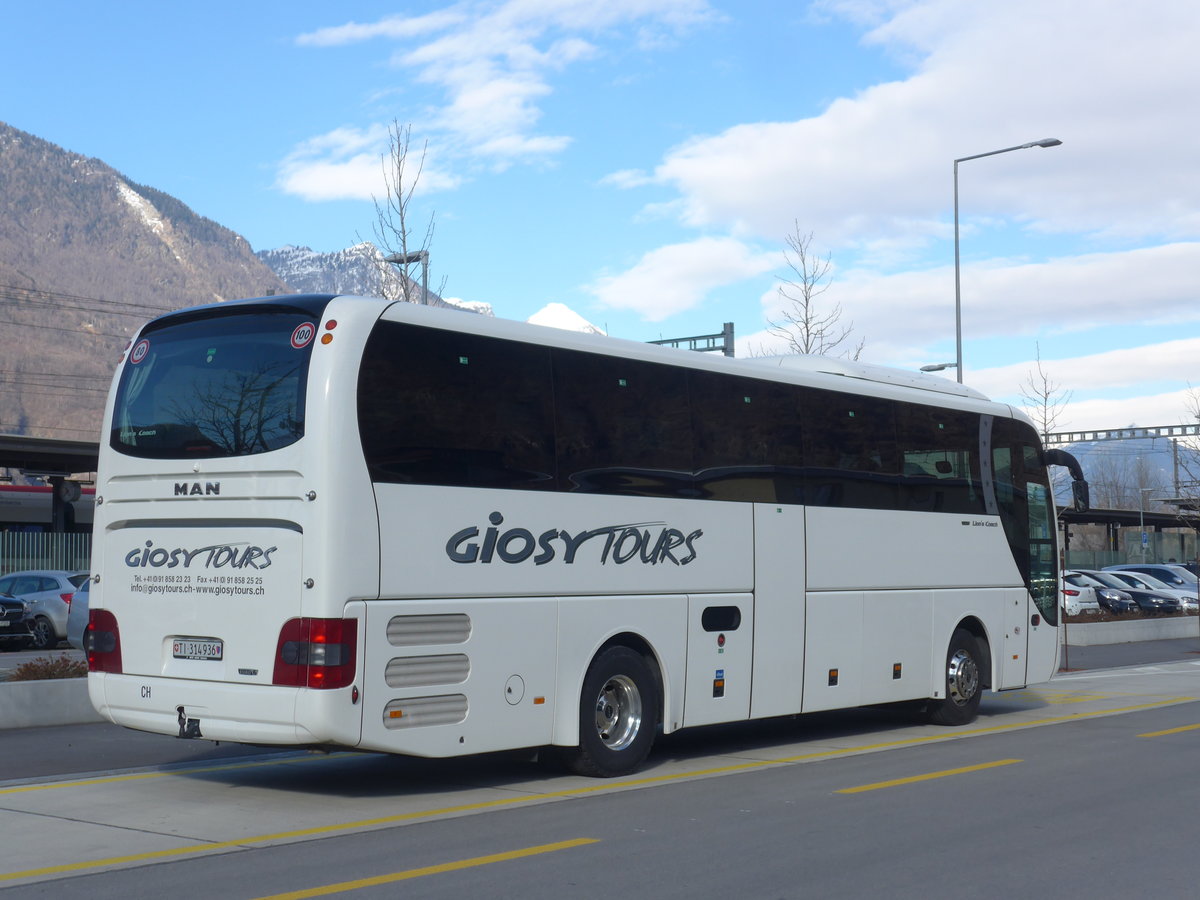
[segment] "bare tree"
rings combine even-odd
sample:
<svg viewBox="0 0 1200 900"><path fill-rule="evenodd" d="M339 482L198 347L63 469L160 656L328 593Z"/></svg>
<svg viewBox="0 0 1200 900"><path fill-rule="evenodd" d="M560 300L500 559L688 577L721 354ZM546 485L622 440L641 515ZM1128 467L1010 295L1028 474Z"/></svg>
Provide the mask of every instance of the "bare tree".
<svg viewBox="0 0 1200 900"><path fill-rule="evenodd" d="M1040 356L1040 345L1036 344L1036 369L1029 372L1020 390L1026 412L1034 422L1043 441L1047 442L1050 434L1055 431L1073 392L1064 389L1050 378L1043 366Z"/></svg>
<svg viewBox="0 0 1200 900"><path fill-rule="evenodd" d="M431 213L422 239L414 239L410 206L424 167L428 144L422 144L419 157L410 160L411 126L394 121L389 127L389 150L381 158L385 195L383 199L373 197L376 213L376 220L373 227L375 242L381 253L375 260L379 273L380 290L385 299L419 303L429 303L429 297L423 294L421 284L427 284L429 259L428 255L435 228L435 219ZM397 270L402 277L398 279L391 277ZM387 258L403 262L386 262ZM414 271L421 280L413 279ZM418 271L421 266L426 267L424 272Z"/></svg>
<svg viewBox="0 0 1200 900"><path fill-rule="evenodd" d="M1192 509L1200 507L1200 439L1194 436L1176 439L1174 445L1175 484L1177 496L1188 501L1186 505ZM1189 381L1185 401L1185 424L1195 424L1200 422L1200 388L1193 387Z"/></svg>
<svg viewBox="0 0 1200 900"><path fill-rule="evenodd" d="M829 255L821 257L812 250L812 233L803 234L797 221L794 230L786 239L790 251L784 250L785 258L795 277L782 279L777 293L784 305L782 321L769 321L768 331L787 342L788 352L805 355L840 355L855 360L859 358L866 343L862 339L851 349L839 350L852 334L853 324L843 325L841 304L824 307L818 300L829 288L831 281L831 259Z"/></svg>

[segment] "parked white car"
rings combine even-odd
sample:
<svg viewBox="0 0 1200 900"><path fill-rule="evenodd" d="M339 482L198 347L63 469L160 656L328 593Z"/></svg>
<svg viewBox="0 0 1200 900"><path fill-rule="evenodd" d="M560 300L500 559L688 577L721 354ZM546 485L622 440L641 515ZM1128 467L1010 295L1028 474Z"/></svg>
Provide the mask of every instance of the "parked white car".
<svg viewBox="0 0 1200 900"><path fill-rule="evenodd" d="M1062 590L1063 596L1063 607L1065 614L1069 616L1083 615L1099 615L1101 608L1097 598L1096 588L1086 585L1075 584L1064 581Z"/></svg>
<svg viewBox="0 0 1200 900"><path fill-rule="evenodd" d="M67 637L67 623L70 605L75 591L88 577L88 573L57 570L25 570L0 577L0 593L7 593L30 604L32 620L30 626L33 647L39 650L53 648Z"/></svg>

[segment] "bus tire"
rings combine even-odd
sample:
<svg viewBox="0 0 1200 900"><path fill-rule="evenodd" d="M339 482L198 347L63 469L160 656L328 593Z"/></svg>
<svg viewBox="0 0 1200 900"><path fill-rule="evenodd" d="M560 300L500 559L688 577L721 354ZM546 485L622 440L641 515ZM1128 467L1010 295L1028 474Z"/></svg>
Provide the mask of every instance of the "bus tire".
<svg viewBox="0 0 1200 900"><path fill-rule="evenodd" d="M983 682L980 663L983 658L976 637L965 629L959 628L954 631L947 651L943 699L930 701L927 707L927 718L933 724L956 726L968 724L976 718L983 689Z"/></svg>
<svg viewBox="0 0 1200 900"><path fill-rule="evenodd" d="M560 757L570 770L577 774L594 777L612 777L630 774L637 770L649 753L655 737L659 704L657 681L648 663L642 655L625 646L612 646L600 653L593 661L584 679L579 708L579 747L564 749Z"/></svg>

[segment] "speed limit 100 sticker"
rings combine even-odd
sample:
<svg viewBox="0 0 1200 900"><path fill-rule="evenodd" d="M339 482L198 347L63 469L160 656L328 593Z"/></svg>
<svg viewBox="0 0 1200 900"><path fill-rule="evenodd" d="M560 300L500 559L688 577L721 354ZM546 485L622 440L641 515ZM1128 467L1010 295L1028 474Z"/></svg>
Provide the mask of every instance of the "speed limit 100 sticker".
<svg viewBox="0 0 1200 900"><path fill-rule="evenodd" d="M316 326L310 322L305 322L296 327L291 336L291 346L296 349L301 349L308 345L312 341L315 336Z"/></svg>
<svg viewBox="0 0 1200 900"><path fill-rule="evenodd" d="M134 346L129 358L132 364L138 364L144 360L149 350L149 340L143 339Z"/></svg>

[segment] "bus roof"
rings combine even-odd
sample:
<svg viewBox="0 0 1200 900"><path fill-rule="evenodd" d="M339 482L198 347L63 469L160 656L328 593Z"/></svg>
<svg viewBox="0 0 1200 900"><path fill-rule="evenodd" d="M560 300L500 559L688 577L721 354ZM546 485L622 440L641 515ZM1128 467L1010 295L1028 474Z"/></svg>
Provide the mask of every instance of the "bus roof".
<svg viewBox="0 0 1200 900"><path fill-rule="evenodd" d="M476 314L469 311L432 307L387 299L328 294L289 294L226 302L182 309L157 318L154 322L177 321L253 304L319 309L334 299L351 299L378 306L381 318L425 326L648 361L808 385L850 392L887 395L926 404L978 409L981 403L1004 409L1007 416L1015 413L1009 406L994 402L977 390L940 376L825 356L788 355L737 359L601 335L595 335Z"/></svg>

